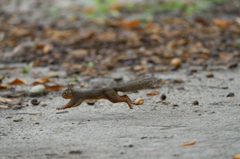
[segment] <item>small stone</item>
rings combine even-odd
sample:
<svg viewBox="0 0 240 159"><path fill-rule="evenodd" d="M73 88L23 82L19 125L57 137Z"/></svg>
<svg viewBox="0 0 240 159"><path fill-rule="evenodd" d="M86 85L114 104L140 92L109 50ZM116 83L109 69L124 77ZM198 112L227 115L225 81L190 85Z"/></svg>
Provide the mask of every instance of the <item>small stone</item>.
<svg viewBox="0 0 240 159"><path fill-rule="evenodd" d="M210 72L208 73L207 73L206 77L209 78L215 77L214 76L214 74Z"/></svg>
<svg viewBox="0 0 240 159"><path fill-rule="evenodd" d="M23 120L23 118L19 118L21 119L14 119L13 122L19 122Z"/></svg>
<svg viewBox="0 0 240 159"><path fill-rule="evenodd" d="M33 98L32 97L31 102L33 105L37 105L41 102L36 99L36 98Z"/></svg>
<svg viewBox="0 0 240 159"><path fill-rule="evenodd" d="M123 77L119 76L121 77L114 77L114 81L119 82L123 80Z"/></svg>
<svg viewBox="0 0 240 159"><path fill-rule="evenodd" d="M44 103L40 106L44 107L47 106L47 105L48 104Z"/></svg>
<svg viewBox="0 0 240 159"><path fill-rule="evenodd" d="M85 102L89 105L94 105L96 101L97 100L88 100Z"/></svg>
<svg viewBox="0 0 240 159"><path fill-rule="evenodd" d="M142 105L144 103L144 99L140 98L137 98L134 103L137 105Z"/></svg>
<svg viewBox="0 0 240 159"><path fill-rule="evenodd" d="M195 102L194 100L192 104L195 105L199 105L199 103L196 99Z"/></svg>
<svg viewBox="0 0 240 159"><path fill-rule="evenodd" d="M78 150L73 150L68 152L70 153L68 154L82 154L82 151Z"/></svg>
<svg viewBox="0 0 240 159"><path fill-rule="evenodd" d="M233 62L231 63L230 63L227 65L228 69L236 68L238 66L238 62Z"/></svg>
<svg viewBox="0 0 240 159"><path fill-rule="evenodd" d="M229 93L228 93L226 97L234 97L235 95L235 94L231 92Z"/></svg>
<svg viewBox="0 0 240 159"><path fill-rule="evenodd" d="M179 58L173 58L171 61L171 65L176 67L180 67L182 63L181 59Z"/></svg>
<svg viewBox="0 0 240 159"><path fill-rule="evenodd" d="M39 122L35 122L36 126L37 125L41 124Z"/></svg>
<svg viewBox="0 0 240 159"><path fill-rule="evenodd" d="M167 98L165 94L164 93L160 95L161 100L165 100Z"/></svg>
<svg viewBox="0 0 240 159"><path fill-rule="evenodd" d="M59 77L58 73L56 72L52 72L48 73L49 74L45 77L49 78L52 78Z"/></svg>
<svg viewBox="0 0 240 159"><path fill-rule="evenodd" d="M37 85L33 87L32 87L30 91L29 90L29 94L31 97L35 96L39 96L43 95L47 92L45 87L42 85Z"/></svg>

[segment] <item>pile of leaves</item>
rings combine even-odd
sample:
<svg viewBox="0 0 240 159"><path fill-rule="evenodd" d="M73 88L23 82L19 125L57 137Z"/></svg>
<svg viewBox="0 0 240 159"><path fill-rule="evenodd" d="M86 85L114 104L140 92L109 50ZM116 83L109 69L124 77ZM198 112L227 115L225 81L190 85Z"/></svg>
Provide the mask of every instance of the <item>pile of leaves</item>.
<svg viewBox="0 0 240 159"><path fill-rule="evenodd" d="M177 57L181 59L184 64L201 66L211 65L224 65L229 66L240 61L240 19L239 15L240 11L236 11L233 4L231 8L224 9L224 5L220 5L212 11L210 9L206 12L212 17L198 16L189 17L185 15L180 17L166 16L159 18L160 13L153 15L152 19L131 18L127 18L128 13L123 14L126 16L114 17L105 20L93 19L87 19L59 17L54 19L49 23L44 23L44 17L38 21L32 22L21 20L21 14L12 14L3 12L0 16L0 53L1 57L0 61L5 63L22 62L28 63L32 62L34 66L63 65L69 74L104 74L109 72L118 67L124 67L129 66L131 70L138 72L155 72L171 70L170 63L171 59ZM227 12L233 14L231 19L223 16ZM222 17L217 18L213 16L216 13L221 13ZM13 23L10 19L16 19L16 15L19 20ZM117 9L124 11L121 7Z"/></svg>

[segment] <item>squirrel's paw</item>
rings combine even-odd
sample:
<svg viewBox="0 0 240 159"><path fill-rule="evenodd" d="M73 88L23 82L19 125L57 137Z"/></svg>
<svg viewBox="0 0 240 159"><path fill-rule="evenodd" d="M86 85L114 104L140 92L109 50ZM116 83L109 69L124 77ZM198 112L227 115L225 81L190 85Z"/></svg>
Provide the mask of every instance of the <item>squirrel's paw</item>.
<svg viewBox="0 0 240 159"><path fill-rule="evenodd" d="M55 108L58 110L67 109L64 107L57 107L59 108Z"/></svg>

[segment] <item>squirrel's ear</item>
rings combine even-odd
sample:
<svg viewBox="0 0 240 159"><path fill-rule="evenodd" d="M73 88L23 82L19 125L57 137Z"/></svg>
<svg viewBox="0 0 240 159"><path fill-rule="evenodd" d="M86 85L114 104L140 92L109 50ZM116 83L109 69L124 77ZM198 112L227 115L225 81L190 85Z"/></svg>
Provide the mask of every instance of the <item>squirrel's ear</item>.
<svg viewBox="0 0 240 159"><path fill-rule="evenodd" d="M68 89L71 90L72 89L71 85L68 85Z"/></svg>
<svg viewBox="0 0 240 159"><path fill-rule="evenodd" d="M73 84L70 85L71 87L72 90L74 87L74 85Z"/></svg>

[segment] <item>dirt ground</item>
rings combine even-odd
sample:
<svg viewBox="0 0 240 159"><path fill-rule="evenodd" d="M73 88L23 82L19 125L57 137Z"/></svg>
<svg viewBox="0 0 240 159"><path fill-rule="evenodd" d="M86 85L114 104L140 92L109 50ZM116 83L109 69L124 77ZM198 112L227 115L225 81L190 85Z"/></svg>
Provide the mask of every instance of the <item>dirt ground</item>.
<svg viewBox="0 0 240 159"><path fill-rule="evenodd" d="M84 103L80 106L75 108L69 109L67 113L58 114L56 107L62 106L69 101L62 98L61 94L63 90L45 95L37 98L42 101L39 106L34 106L30 103L31 97L24 97L22 105L28 105L27 107L19 110L5 109L0 109L0 158L70 158L150 158L204 158L221 159L232 158L233 155L240 154L240 115L239 117L240 105L239 90L240 68L232 69L232 70L221 67L209 68L214 74L214 78L206 78L207 71L202 71L199 66L199 71L191 76L187 76L185 69L175 72L156 73L155 77L166 80L180 78L185 82L181 83L174 83L162 85L154 90L167 94L167 98L164 105L161 101L159 95L151 96L147 96L146 93L152 91L151 89L143 90L128 95L133 100L141 96L145 101L143 105L135 105L131 111L126 104L117 103L113 104L106 100L99 100L93 105L88 105ZM123 77L124 82L129 81L133 74L126 69L118 69L114 73L93 79L86 83L86 85L109 83L116 75ZM30 82L35 80L33 77L22 74L16 74L16 70L8 73L7 82L17 77ZM47 67L43 68L32 68L30 73L36 72L40 72L40 76L48 75L49 70ZM59 71L58 74L64 76L62 77L53 79L66 86L70 81L65 76L63 72ZM29 90L33 86L17 85L14 89L19 90L25 89ZM194 145L184 146L179 145L188 142L196 142ZM42 113L42 115L16 114L18 113ZM233 92L235 97L226 97L229 92ZM193 100L199 100L199 105L192 105ZM12 121L22 118L21 122L14 122ZM7 72L0 69L0 75ZM8 115L12 115L14 118L4 118ZM1 96L6 92L1 91Z"/></svg>

